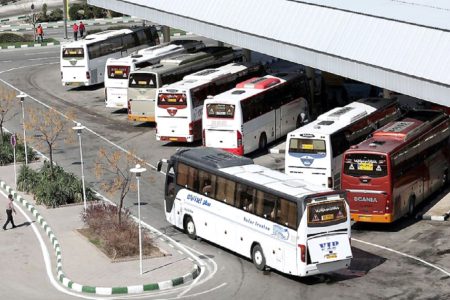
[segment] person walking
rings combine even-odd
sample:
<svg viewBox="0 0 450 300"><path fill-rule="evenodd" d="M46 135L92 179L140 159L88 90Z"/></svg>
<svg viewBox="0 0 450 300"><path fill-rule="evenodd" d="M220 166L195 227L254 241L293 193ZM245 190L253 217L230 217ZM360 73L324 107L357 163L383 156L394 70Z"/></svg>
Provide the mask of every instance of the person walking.
<svg viewBox="0 0 450 300"><path fill-rule="evenodd" d="M43 29L41 25L42 24L39 24L36 29L37 41L43 42L43 36L44 34Z"/></svg>
<svg viewBox="0 0 450 300"><path fill-rule="evenodd" d="M79 29L80 34L80 38L83 38L84 33L85 29L85 26L81 20L80 23L78 27Z"/></svg>
<svg viewBox="0 0 450 300"><path fill-rule="evenodd" d="M76 42L78 37L78 32L79 28L77 24L75 23L74 22L72 29L73 29L74 39Z"/></svg>
<svg viewBox="0 0 450 300"><path fill-rule="evenodd" d="M11 222L12 226L12 228L16 228L17 227L14 223L12 213L16 214L13 203L13 197L10 193L8 196L9 199L6 210L7 216L7 220L3 227L3 230L6 230L6 226Z"/></svg>

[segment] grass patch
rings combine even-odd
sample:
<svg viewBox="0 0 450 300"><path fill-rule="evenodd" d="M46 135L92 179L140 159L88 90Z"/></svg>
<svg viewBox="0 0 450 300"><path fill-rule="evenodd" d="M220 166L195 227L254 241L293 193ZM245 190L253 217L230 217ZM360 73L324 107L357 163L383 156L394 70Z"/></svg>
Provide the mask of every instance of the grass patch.
<svg viewBox="0 0 450 300"><path fill-rule="evenodd" d="M175 34L175 33L179 33L181 35L186 35L186 32L182 30L170 28L170 34L171 36Z"/></svg>

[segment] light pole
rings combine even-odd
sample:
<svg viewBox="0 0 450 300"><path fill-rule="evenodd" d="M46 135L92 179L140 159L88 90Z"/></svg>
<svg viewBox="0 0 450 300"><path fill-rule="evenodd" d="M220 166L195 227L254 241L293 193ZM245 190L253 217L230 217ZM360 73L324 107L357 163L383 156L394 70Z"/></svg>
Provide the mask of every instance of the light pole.
<svg viewBox="0 0 450 300"><path fill-rule="evenodd" d="M136 164L135 168L130 169L130 172L135 173L137 182L137 186L138 204L138 210L139 230L139 248L140 268L140 274L141 276L143 272L142 269L142 246L141 227L140 207L140 179L141 173L145 172L146 170L145 168L141 168L140 164Z"/></svg>
<svg viewBox="0 0 450 300"><path fill-rule="evenodd" d="M36 42L36 35L35 22L36 24L35 20L34 7L35 9L34 3L31 4L32 18L32 22L34 33L34 39Z"/></svg>
<svg viewBox="0 0 450 300"><path fill-rule="evenodd" d="M22 92L20 94L16 96L20 101L21 103L22 112L23 130L24 141L25 159L25 164L28 165L27 151L26 134L25 122L24 105L24 100L27 95Z"/></svg>
<svg viewBox="0 0 450 300"><path fill-rule="evenodd" d="M84 176L84 166L83 157L82 146L81 135L82 131L85 127L80 124L82 123L76 123L78 124L74 127L71 128L76 131L78 136L79 142L80 155L81 165L81 175L82 181L83 197L84 207L85 213L87 208L86 201L85 183Z"/></svg>
<svg viewBox="0 0 450 300"><path fill-rule="evenodd" d="M67 14L68 16L67 1L69 0L63 0L63 13L64 25L64 29L65 39L68 39L67 28Z"/></svg>

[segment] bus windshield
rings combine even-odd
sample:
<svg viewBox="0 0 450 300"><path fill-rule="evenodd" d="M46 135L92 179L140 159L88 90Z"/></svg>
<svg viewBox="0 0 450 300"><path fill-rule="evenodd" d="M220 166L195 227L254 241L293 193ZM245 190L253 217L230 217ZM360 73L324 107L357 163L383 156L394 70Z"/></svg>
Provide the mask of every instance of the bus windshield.
<svg viewBox="0 0 450 300"><path fill-rule="evenodd" d="M295 153L318 154L326 154L326 147L325 140L314 139L310 139L292 138L289 143L289 153Z"/></svg>
<svg viewBox="0 0 450 300"><path fill-rule="evenodd" d="M108 73L108 78L115 79L127 79L128 77L129 72L130 68L129 66L109 66L107 67Z"/></svg>
<svg viewBox="0 0 450 300"><path fill-rule="evenodd" d="M130 73L129 83L129 87L134 88L157 88L156 82L156 78L155 74L143 73L132 73L131 75Z"/></svg>
<svg viewBox="0 0 450 300"><path fill-rule="evenodd" d="M84 52L83 48L65 48L62 54L63 58L84 58Z"/></svg>
<svg viewBox="0 0 450 300"><path fill-rule="evenodd" d="M185 94L173 93L160 93L158 99L158 105L161 106L169 105L172 106L186 106L187 104L186 100L186 96Z"/></svg>
<svg viewBox="0 0 450 300"><path fill-rule="evenodd" d="M345 204L344 200L339 200L335 201L331 201L323 202L311 203L307 205L308 227L317 227L327 225L327 226L345 222L347 219Z"/></svg>
<svg viewBox="0 0 450 300"><path fill-rule="evenodd" d="M387 162L386 155L376 154L367 154L347 154L344 159L344 174L355 177L366 176L373 178L383 177L388 174L387 166Z"/></svg>
<svg viewBox="0 0 450 300"><path fill-rule="evenodd" d="M207 104L206 107L207 117L216 118L227 118L234 119L235 105L229 104Z"/></svg>

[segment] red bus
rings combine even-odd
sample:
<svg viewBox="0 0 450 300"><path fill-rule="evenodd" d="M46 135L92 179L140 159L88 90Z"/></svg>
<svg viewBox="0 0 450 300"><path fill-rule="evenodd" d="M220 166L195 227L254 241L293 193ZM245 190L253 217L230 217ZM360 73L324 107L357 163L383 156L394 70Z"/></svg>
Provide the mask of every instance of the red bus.
<svg viewBox="0 0 450 300"><path fill-rule="evenodd" d="M344 154L342 162L342 189L347 190L352 220L359 222L390 223L405 215L412 216L417 205L433 193L447 185L449 172L450 160L449 140L450 130L450 120L448 115L441 111L427 110L413 110L408 112L396 121L389 123L373 133L372 137L348 149Z"/></svg>

